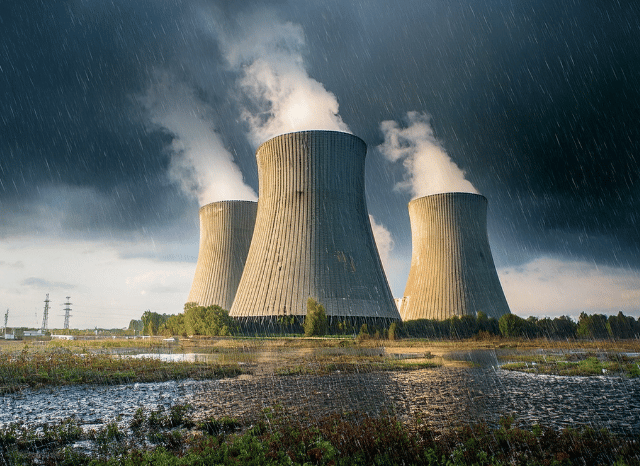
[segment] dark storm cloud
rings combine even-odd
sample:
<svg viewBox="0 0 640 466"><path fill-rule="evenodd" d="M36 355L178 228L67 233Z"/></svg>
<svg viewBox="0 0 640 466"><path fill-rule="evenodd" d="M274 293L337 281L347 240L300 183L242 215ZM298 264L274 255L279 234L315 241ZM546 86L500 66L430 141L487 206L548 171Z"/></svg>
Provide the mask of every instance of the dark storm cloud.
<svg viewBox="0 0 640 466"><path fill-rule="evenodd" d="M145 69L134 57L158 52L156 47L130 49L126 44L136 44L135 39L124 35L140 30L129 16L130 24L126 24L126 15L116 22L81 13L69 3L55 2L17 2L2 18L2 82L6 97L2 99L2 175L7 182L1 186L3 197L17 196L23 199L37 196L37 188L46 185L90 186L101 191L109 191L115 182L137 182L142 171L152 176L163 171L163 160L156 155L162 144L144 132L140 125L132 124L128 92L139 87L145 76Z"/></svg>
<svg viewBox="0 0 640 466"><path fill-rule="evenodd" d="M357 4L352 8L317 7L325 21L323 29L304 22L311 49L324 52L312 55L312 74L338 95L344 120L373 147L382 141L371 120L401 120L405 110L429 111L438 137L469 179L493 204L492 213L501 217L493 227L514 231L538 253L546 251L605 256L610 245L630 262L639 265L637 210L640 204L638 151L640 128L635 122L640 110L640 31L637 5L631 2L540 2L524 4L509 1L463 2L436 1L417 3L405 9L383 3L368 5L375 14ZM374 202L385 203L381 193ZM378 172L379 180L389 175ZM565 241L554 238L559 232Z"/></svg>
<svg viewBox="0 0 640 466"><path fill-rule="evenodd" d="M404 178L400 168L389 165L375 148L384 141L378 125L385 120L400 121L410 111L429 113L436 136L476 188L490 200L490 234L517 252L498 253L506 262L523 261L546 252L640 266L638 231L640 115L640 9L636 2L590 1L522 3L505 0L478 2L336 2L271 2L266 5L280 19L301 26L307 43L304 58L309 75L337 97L343 122L368 143L367 182L370 211L395 235L397 252L408 248L407 196L393 192L393 186ZM233 30L244 15L266 7L254 2L120 2L15 2L0 9L0 133L0 206L6 219L37 219L52 190L87 189L87 206L70 203L61 228L72 231L108 228L127 231L177 222L194 205L168 178L171 136L150 126L141 104L134 99L152 85L158 73L167 71L212 109L212 123L253 189L258 187L252 148L240 112L236 71L230 69L216 35L202 25L204 11ZM4 233L21 230L15 221Z"/></svg>

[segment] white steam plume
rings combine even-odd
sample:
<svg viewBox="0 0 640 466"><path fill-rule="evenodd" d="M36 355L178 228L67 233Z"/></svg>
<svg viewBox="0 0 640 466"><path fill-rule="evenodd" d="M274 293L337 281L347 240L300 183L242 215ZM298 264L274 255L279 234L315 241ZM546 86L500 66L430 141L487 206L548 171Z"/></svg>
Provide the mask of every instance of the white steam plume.
<svg viewBox="0 0 640 466"><path fill-rule="evenodd" d="M171 134L174 138L169 148L171 155L169 174L171 179L179 183L184 192L197 198L201 206L213 202L224 200L256 200L257 197L253 189L244 183L242 173L235 163L233 156L225 147L220 137L209 120L210 110L207 105L198 99L191 88L185 84L173 80L167 73L159 77L157 84L149 87L144 95L138 96L139 101L146 107L151 122Z"/></svg>
<svg viewBox="0 0 640 466"><path fill-rule="evenodd" d="M338 114L339 106L335 95L325 89L323 85L309 76L304 61L306 46L303 30L299 25L283 21L268 11L262 10L251 15L241 17L237 22L241 27L229 34L220 34L222 51L231 69L241 73L239 81L242 102L242 116L250 127L250 139L255 146L276 135L288 132L307 130L325 130L350 131Z"/></svg>
<svg viewBox="0 0 640 466"><path fill-rule="evenodd" d="M378 223L372 215L369 215L369 219L371 224L372 230L379 254L385 270L389 270L390 268L391 251L393 250L395 244L392 236L389 230L388 231L384 225Z"/></svg>
<svg viewBox="0 0 640 466"><path fill-rule="evenodd" d="M407 127L401 128L396 121L389 120L381 122L380 127L384 136L384 142L378 147L388 160L395 162L401 160L406 170L404 181L396 183L396 189L410 191L413 198L446 192L461 192L478 193L472 184L464 178L464 173L447 154L441 143L435 138L428 114L413 111L407 113Z"/></svg>

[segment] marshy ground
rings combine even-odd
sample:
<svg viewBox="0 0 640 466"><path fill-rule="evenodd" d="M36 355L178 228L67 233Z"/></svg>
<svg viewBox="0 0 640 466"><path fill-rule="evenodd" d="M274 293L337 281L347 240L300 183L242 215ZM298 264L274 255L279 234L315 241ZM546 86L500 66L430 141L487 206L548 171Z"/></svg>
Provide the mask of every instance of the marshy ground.
<svg viewBox="0 0 640 466"><path fill-rule="evenodd" d="M551 458L576 460L596 448L611 464L619 458L637 462L637 437L640 433L640 387L632 366L638 362L639 341L466 340L462 341L404 340L361 340L350 338L203 338L166 342L161 339L26 342L4 341L0 344L0 383L5 389L1 417L0 451L7 464L28 464L31 458L81 464L96 456L116 464L125 458L134 465L149 460L188 465L187 459L218 458L220 463L231 464L247 455L280 460L274 464L287 464L284 457L314 464L354 464L346 452L370 441L388 449L366 451L359 465L389 453L398 461L405 461L410 451L415 464L464 464L469 459L488 458L478 464L516 463L534 452L543 464ZM331 437L329 426L332 422L345 432L343 438ZM566 376L552 375L572 364L579 368ZM227 422L237 426L230 430L212 428ZM516 419L508 429L501 424L513 414ZM386 437L405 439L396 444L384 444ZM265 422L268 430L253 430ZM504 445L521 445L509 451ZM188 410L189 418L177 419ZM565 430L580 425L578 432ZM217 445L215 452L204 445Z"/></svg>
<svg viewBox="0 0 640 466"><path fill-rule="evenodd" d="M0 341L0 392L10 392L26 387L74 384L114 384L188 379L213 379L243 375L273 375L329 374L335 372L404 371L443 367L467 367L480 363L468 356L475 352L491 359L487 363L509 370L538 374L583 376L606 375L640 376L640 340L592 341L507 340L503 339L450 341L409 339L389 340L342 338L239 338L220 337L182 339L169 343L161 339L128 339L53 341Z"/></svg>

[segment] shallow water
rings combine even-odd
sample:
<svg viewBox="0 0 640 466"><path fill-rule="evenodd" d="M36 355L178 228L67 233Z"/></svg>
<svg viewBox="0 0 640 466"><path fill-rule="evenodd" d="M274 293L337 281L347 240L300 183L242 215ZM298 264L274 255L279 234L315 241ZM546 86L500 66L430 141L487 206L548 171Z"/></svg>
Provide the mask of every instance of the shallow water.
<svg viewBox="0 0 640 466"><path fill-rule="evenodd" d="M320 376L243 376L231 379L134 384L111 386L75 386L30 390L3 396L0 407L0 426L9 423L40 424L76 416L85 424L100 424L114 420L119 416L126 423L140 406L150 411L161 406L167 409L174 404L192 404L197 418L226 415L249 421L258 419L263 408L279 404L295 413L319 416L331 413L357 410L371 414L391 411L405 421L417 415L432 427L445 427L459 422L478 421L496 423L501 416L514 415L517 420L527 425L538 423L558 428L583 424L631 435L640 435L640 380L620 377L566 377L525 374L500 370L493 351L476 351L453 356L474 362L477 368L442 368L405 372L342 373Z"/></svg>

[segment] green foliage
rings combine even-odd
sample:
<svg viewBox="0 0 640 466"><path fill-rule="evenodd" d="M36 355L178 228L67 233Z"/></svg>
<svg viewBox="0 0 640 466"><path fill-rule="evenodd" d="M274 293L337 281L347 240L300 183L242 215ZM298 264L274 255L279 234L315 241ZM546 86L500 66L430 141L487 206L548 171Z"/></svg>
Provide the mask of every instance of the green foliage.
<svg viewBox="0 0 640 466"><path fill-rule="evenodd" d="M186 337L187 335L184 318L186 317L181 313L176 315L171 315L163 325L160 331L164 336L181 335Z"/></svg>
<svg viewBox="0 0 640 466"><path fill-rule="evenodd" d="M155 335L160 335L159 331L162 325L168 320L170 316L166 314L159 314L148 310L143 313L141 319L143 326L143 334L152 336Z"/></svg>
<svg viewBox="0 0 640 466"><path fill-rule="evenodd" d="M608 338L610 336L607 327L607 316L600 314L587 315L584 311L580 316L576 332L577 336L581 338L600 339Z"/></svg>
<svg viewBox="0 0 640 466"><path fill-rule="evenodd" d="M525 320L514 314L506 314L499 318L499 326L501 334L506 337L518 337L523 335L525 326L526 325Z"/></svg>
<svg viewBox="0 0 640 466"><path fill-rule="evenodd" d="M142 320L138 320L132 319L129 324L128 330L141 331L144 329L144 324Z"/></svg>
<svg viewBox="0 0 640 466"><path fill-rule="evenodd" d="M309 297L307 301L307 313L304 322L304 330L305 336L321 336L326 335L328 328L328 319L323 305L318 303L315 299Z"/></svg>
<svg viewBox="0 0 640 466"><path fill-rule="evenodd" d="M566 316L562 316L552 319L548 318L544 318L537 321L536 324L539 336L552 339L560 339L575 338L576 335L577 325L572 319Z"/></svg>
<svg viewBox="0 0 640 466"><path fill-rule="evenodd" d="M206 307L194 305L186 305L184 315L184 332L189 335L220 336L229 336L237 331L237 325L233 318L229 317L229 312L216 305Z"/></svg>
<svg viewBox="0 0 640 466"><path fill-rule="evenodd" d="M41 464L144 465L151 464L174 465L238 465L386 465L405 464L434 466L438 465L579 464L637 464L640 457L640 443L632 437L619 437L604 430L597 431L588 427L558 430L539 425L527 429L519 427L513 417L501 418L498 427L490 427L485 424L469 424L439 431L431 429L420 417L406 424L389 415L374 417L355 412L330 415L319 419L310 415L290 414L281 406L264 410L262 418L249 427L232 418L210 418L198 424L194 431L189 406L175 406L168 415L162 409L146 414L141 409L136 414L136 424L133 437L127 435L125 426L112 422L97 430L84 432L74 420L47 426L43 429L20 427L14 424L0 428L0 454L5 464ZM75 450L72 446L78 440L89 442L93 451Z"/></svg>
<svg viewBox="0 0 640 466"><path fill-rule="evenodd" d="M237 420L226 416L219 419L210 418L198 424L198 429L208 434L217 436L224 434L229 434L237 431L240 429L241 425Z"/></svg>
<svg viewBox="0 0 640 466"><path fill-rule="evenodd" d="M617 315L609 316L606 324L608 333L612 338L619 339L623 339L636 338L640 333L640 321L636 321L633 317L626 317L621 311Z"/></svg>
<svg viewBox="0 0 640 466"><path fill-rule="evenodd" d="M503 315L499 320L489 318L482 312L478 312L476 318L469 316L455 316L443 321L424 319L415 320L398 323L396 336L407 337L438 338L447 339L478 337L482 335L485 339L491 335L500 335L511 338L523 337L528 338L568 339L577 338L605 339L609 338L622 339L636 338L640 337L640 321L625 315L621 312L609 317L599 314L589 315L582 313L578 323L574 322L570 317L564 316L553 318L543 318L531 317L524 319L514 314Z"/></svg>
<svg viewBox="0 0 640 466"><path fill-rule="evenodd" d="M493 318L488 318L485 313L479 312L477 317L469 316L458 317L454 316L446 320L441 320L421 319L410 321L401 322L397 324L396 336L426 338L449 338L453 339L470 338L479 335L481 332L485 337L499 334L498 321Z"/></svg>
<svg viewBox="0 0 640 466"><path fill-rule="evenodd" d="M389 327L387 334L388 339L391 340L395 340L396 338L397 325L396 322L392 322Z"/></svg>

